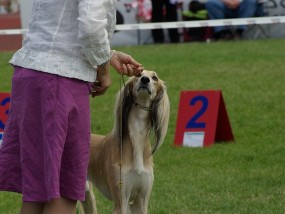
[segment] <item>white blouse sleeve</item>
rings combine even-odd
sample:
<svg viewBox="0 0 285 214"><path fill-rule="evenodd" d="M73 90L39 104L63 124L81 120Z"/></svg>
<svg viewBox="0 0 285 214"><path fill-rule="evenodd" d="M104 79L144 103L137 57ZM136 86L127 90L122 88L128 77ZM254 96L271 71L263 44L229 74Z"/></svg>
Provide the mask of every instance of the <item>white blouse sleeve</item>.
<svg viewBox="0 0 285 214"><path fill-rule="evenodd" d="M79 15L78 19L79 23L79 28L78 37L82 44L83 51L91 65L95 66L100 65L104 63L110 59L110 41L112 37L114 31L116 20L116 7L115 0L79 0Z"/></svg>

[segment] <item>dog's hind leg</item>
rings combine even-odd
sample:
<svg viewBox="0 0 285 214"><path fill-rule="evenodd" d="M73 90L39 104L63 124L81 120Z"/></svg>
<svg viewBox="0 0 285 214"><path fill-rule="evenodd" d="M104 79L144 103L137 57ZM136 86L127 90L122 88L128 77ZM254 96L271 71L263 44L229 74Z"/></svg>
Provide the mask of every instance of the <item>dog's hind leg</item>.
<svg viewBox="0 0 285 214"><path fill-rule="evenodd" d="M97 211L95 197L93 192L92 183L90 181L86 181L86 188L85 197L85 201L81 201L84 212L84 214L97 214Z"/></svg>

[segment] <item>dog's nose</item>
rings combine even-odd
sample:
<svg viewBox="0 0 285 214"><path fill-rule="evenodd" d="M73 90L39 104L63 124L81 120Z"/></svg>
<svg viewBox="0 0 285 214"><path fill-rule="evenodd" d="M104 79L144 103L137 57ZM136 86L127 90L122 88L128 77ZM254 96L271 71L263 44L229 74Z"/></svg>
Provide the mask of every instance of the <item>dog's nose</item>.
<svg viewBox="0 0 285 214"><path fill-rule="evenodd" d="M144 76L142 77L141 78L141 82L146 85L147 84L151 81L150 80L148 77Z"/></svg>

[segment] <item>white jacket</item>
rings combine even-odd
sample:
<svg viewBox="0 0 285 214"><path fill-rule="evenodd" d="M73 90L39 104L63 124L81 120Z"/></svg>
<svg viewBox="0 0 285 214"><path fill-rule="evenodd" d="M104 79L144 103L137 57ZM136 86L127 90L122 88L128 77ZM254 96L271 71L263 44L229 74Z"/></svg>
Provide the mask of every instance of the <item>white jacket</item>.
<svg viewBox="0 0 285 214"><path fill-rule="evenodd" d="M11 64L71 78L75 78L90 82L94 82L96 78L96 66L104 63L110 59L110 42L114 31L116 20L116 0L34 0L31 20L29 24L29 31L26 35L21 49L16 52L10 61Z"/></svg>

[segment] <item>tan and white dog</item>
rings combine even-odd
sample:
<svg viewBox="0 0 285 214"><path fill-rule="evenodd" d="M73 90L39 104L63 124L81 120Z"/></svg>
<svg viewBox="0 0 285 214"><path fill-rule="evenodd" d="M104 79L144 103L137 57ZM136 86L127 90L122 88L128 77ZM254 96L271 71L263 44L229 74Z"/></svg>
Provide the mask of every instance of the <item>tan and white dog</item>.
<svg viewBox="0 0 285 214"><path fill-rule="evenodd" d="M117 95L114 113L115 119L113 129L107 136L91 135L91 150L88 171L88 178L86 194L86 201L81 203L86 214L92 214L97 213L96 208L95 199L92 188L92 184L107 198L114 202L114 213L119 214L131 213L138 214L143 214L147 213L148 202L150 197L154 178L153 171L153 162L152 155L162 144L167 132L170 106L166 88L163 81L159 79L155 72L144 70L139 77L131 77ZM154 139L153 145L150 143L151 133L153 133Z"/></svg>

